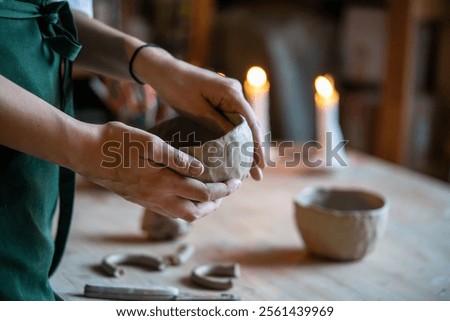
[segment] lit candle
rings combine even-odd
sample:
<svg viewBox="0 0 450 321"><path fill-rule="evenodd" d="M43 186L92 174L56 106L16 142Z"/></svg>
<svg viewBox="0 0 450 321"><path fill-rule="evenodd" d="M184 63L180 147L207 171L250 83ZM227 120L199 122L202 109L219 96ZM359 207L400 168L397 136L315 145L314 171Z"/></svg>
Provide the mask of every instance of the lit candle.
<svg viewBox="0 0 450 321"><path fill-rule="evenodd" d="M268 138L266 136L270 131L269 98L269 92L270 84L267 79L267 76L264 70L260 67L254 66L248 70L246 79L244 82L244 92L247 99L254 110L257 117L260 123L262 129L262 133L265 140Z"/></svg>
<svg viewBox="0 0 450 321"><path fill-rule="evenodd" d="M334 79L329 75L325 75L323 76L318 76L315 80L315 85L316 91L315 95L316 113L316 122L317 138L321 148L318 153L318 158L322 163L322 167L340 167L345 166L349 163L343 146L341 149L335 147L344 142L342 132L339 123L339 95L334 86ZM337 152L335 155L329 155L330 159L327 158L327 153L331 147L331 149L336 148Z"/></svg>

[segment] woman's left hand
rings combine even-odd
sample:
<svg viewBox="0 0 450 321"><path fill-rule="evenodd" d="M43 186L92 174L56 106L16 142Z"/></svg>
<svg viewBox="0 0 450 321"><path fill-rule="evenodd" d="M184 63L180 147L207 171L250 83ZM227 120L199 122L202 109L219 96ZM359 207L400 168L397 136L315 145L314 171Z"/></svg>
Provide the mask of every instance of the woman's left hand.
<svg viewBox="0 0 450 321"><path fill-rule="evenodd" d="M252 131L255 146L254 151L254 162L250 174L256 180L262 179L262 170L265 166L265 161L263 156L261 127L253 110L244 97L241 84L237 80L225 77L208 70L200 68L177 59L173 57L165 51L159 48L149 47L142 50L138 55L133 65L133 70L138 77L148 83L160 94L163 99L181 114L196 120L214 130L219 129L222 134L228 131L234 126L218 111L241 114L245 117Z"/></svg>
<svg viewBox="0 0 450 321"><path fill-rule="evenodd" d="M151 46L146 46L137 53L131 67L134 75L154 88L163 99L180 113L192 118L210 128L225 132L232 128L232 124L222 116L218 109L224 112L239 113L245 117L252 131L255 146L254 153L254 163L250 172L251 176L257 180L262 179L262 170L265 166L262 147L262 135L260 126L255 114L243 95L241 85L237 80L223 77L211 71L197 67L175 58L163 49ZM129 64L131 58L138 48L144 44L141 40L127 35L83 14L74 14L83 48L77 60L77 64L82 68L118 78L131 79L129 72Z"/></svg>

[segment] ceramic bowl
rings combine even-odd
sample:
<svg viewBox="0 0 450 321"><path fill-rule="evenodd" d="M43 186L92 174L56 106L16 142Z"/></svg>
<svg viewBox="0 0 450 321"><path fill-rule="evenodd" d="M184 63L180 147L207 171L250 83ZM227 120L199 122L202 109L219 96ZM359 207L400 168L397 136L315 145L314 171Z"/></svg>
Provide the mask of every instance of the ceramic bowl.
<svg viewBox="0 0 450 321"><path fill-rule="evenodd" d="M203 163L205 169L202 175L195 178L204 182L221 182L234 178L245 179L249 172L253 161L253 140L251 129L242 115L229 113L224 115L234 124L234 128L223 135L219 135L207 128L189 119L181 116L162 122L148 131L158 136L173 146L195 157ZM141 229L146 231L149 239L153 240L174 239L187 233L190 229L190 223L180 219L174 219L146 210L143 215Z"/></svg>
<svg viewBox="0 0 450 321"><path fill-rule="evenodd" d="M155 134L173 146L193 156L199 160L204 164L205 170L201 176L196 178L204 182L220 182L235 178L242 180L247 176L252 165L253 159L253 139L251 131L244 117L239 114L228 113L224 115L234 124L234 128L223 135L219 135L207 128L202 126L190 119L182 117L177 117L161 123L150 130L150 132Z"/></svg>
<svg viewBox="0 0 450 321"><path fill-rule="evenodd" d="M383 197L375 193L364 190L354 189L310 187L302 190L295 196L295 217L298 228L306 246L311 253L319 256L337 260L355 260L360 259L373 250L377 242L383 235L387 224L389 205Z"/></svg>

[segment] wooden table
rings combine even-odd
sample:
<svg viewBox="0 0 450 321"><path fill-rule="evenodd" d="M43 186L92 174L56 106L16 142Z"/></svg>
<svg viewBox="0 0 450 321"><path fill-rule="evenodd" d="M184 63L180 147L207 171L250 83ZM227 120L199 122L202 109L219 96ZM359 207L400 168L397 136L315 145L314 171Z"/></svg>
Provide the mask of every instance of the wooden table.
<svg viewBox="0 0 450 321"><path fill-rule="evenodd" d="M223 202L218 211L195 223L191 232L181 239L170 242L149 242L140 230L142 209L105 190L84 186L78 187L72 231L65 256L59 269L52 279L53 288L67 299L80 300L85 283L98 283L145 286L153 284L172 285L186 291L203 291L191 283L189 276L193 267L205 263L238 262L241 266L241 276L229 292L239 295L243 300L450 300L450 186L446 184L360 154L352 154L350 168L330 173L309 171L304 168L271 168L265 171L265 178L261 183L247 179L238 191ZM312 185L365 187L385 195L391 203L390 218L385 236L372 253L360 261L344 263L324 260L309 255L302 242L294 221L293 197L301 188ZM191 260L182 266L168 268L163 272L150 271L137 267L125 266L125 275L119 278L106 277L98 267L101 260L107 254L119 252L165 255L173 252L178 245L185 242L195 245L198 250Z"/></svg>

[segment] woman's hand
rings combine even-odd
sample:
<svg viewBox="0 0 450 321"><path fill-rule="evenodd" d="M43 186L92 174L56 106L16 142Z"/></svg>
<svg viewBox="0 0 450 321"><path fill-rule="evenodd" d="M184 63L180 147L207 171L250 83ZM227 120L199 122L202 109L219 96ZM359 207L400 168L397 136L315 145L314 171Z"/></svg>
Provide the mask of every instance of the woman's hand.
<svg viewBox="0 0 450 321"><path fill-rule="evenodd" d="M234 192L241 183L236 179L221 183L205 184L191 177L199 176L204 169L202 164L194 158L170 146L157 137L146 132L118 122L113 122L102 125L94 125L78 121L64 113L0 75L0 144L68 168L103 186L125 198L146 208L163 215L193 221L217 209L222 198Z"/></svg>
<svg viewBox="0 0 450 321"><path fill-rule="evenodd" d="M146 47L139 51L133 62L132 68L133 72L138 78L152 86L164 100L179 112L201 122L206 126L213 129L218 129L223 133L230 129L233 125L218 112L217 108L224 112L239 113L245 117L252 131L255 144L254 165L251 170L252 177L258 180L262 178L262 170L265 166L261 143L262 135L258 121L255 114L243 95L240 83L235 80L220 76L215 73L192 65L175 58L163 49L152 47ZM144 45L142 41L110 27L94 19L90 19L81 14L74 14L83 48L77 60L77 64L82 67L100 73L120 78L131 79L128 68L131 57L138 47Z"/></svg>
<svg viewBox="0 0 450 321"><path fill-rule="evenodd" d="M255 113L244 97L241 84L236 80L224 77L212 72L195 66L174 58L162 49L153 48L145 48L140 51L133 64L135 74L143 80L149 83L162 97L169 104L180 113L191 118L201 122L213 130L219 129L222 134L230 130L233 126L228 120L221 115L217 108L224 112L239 113L245 117L252 131L255 145L254 163L250 172L252 177L257 180L262 179L262 170L265 166L261 142L262 138L261 129Z"/></svg>
<svg viewBox="0 0 450 321"><path fill-rule="evenodd" d="M114 192L126 199L155 212L173 218L179 218L189 221L193 221L210 213L217 209L221 202L221 199L233 193L240 185L240 180L234 179L221 183L203 183L189 176L195 177L203 172L203 165L196 159L172 147L156 136L118 122L113 122L97 127L97 141L86 154L76 162L83 165L76 169L80 174Z"/></svg>

